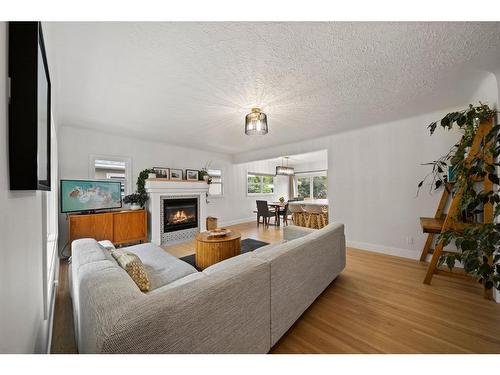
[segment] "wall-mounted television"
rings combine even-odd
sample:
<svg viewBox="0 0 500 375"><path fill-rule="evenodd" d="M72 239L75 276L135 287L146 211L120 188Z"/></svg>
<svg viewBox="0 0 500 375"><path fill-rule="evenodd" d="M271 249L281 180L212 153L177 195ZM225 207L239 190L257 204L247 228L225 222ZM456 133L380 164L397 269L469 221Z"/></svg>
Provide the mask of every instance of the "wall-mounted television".
<svg viewBox="0 0 500 375"><path fill-rule="evenodd" d="M8 74L10 79L9 112L9 164L10 190L51 190L51 171L50 151L51 129L51 85L42 31L41 22L9 22L9 63Z"/></svg>
<svg viewBox="0 0 500 375"><path fill-rule="evenodd" d="M89 180L78 180L62 179L60 182L60 205L62 213L87 212L92 212L100 210L106 210L122 208L121 189L121 181Z"/></svg>

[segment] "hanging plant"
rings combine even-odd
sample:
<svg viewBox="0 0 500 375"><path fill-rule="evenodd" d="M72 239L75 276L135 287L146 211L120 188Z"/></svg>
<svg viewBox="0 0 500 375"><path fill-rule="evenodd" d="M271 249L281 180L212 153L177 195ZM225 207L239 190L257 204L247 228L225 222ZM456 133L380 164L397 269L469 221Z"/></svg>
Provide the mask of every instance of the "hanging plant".
<svg viewBox="0 0 500 375"><path fill-rule="evenodd" d="M485 104L480 103L479 107L471 105L463 111L449 113L439 121L433 122L428 126L431 136L439 126L446 130L457 128L462 132L461 140L452 147L447 153L437 160L424 164L432 166L432 170L418 185L418 191L422 187L425 181L430 179L431 190L436 190L442 187L449 190L453 195L458 192L463 192L459 202L457 215L454 219L461 222L473 222L475 215L484 213L484 206L490 204L493 209L493 223L475 223L461 231L450 230L440 235L436 241L443 241L444 246L454 242L459 252L454 253L445 253L440 257L439 266L446 264L451 269L457 260L463 264L465 272L473 276L488 289L495 288L500 291L500 255L498 251L500 244L500 224L494 222L500 213L499 177L496 170L500 165L497 161L500 151L500 125L493 126L491 130L484 137L481 151L466 161L472 142L482 122L494 119L498 112L491 109ZM491 183L491 189L477 191L477 181L488 179ZM452 181L448 181L448 170L452 171Z"/></svg>
<svg viewBox="0 0 500 375"><path fill-rule="evenodd" d="M154 170L150 168L151 169L145 169L139 173L139 175L137 181L137 193L142 194L146 194L145 185L146 178L147 180L150 173L155 173L155 171Z"/></svg>

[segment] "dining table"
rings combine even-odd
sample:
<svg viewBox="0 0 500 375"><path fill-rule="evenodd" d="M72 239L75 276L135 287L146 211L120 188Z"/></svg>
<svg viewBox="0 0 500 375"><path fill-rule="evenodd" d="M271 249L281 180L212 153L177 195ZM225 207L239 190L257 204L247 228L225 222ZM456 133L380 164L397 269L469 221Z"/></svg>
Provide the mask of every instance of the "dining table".
<svg viewBox="0 0 500 375"><path fill-rule="evenodd" d="M268 206L275 209L275 220L276 226L280 226L280 210L285 208L286 204L285 202L281 202L277 201L279 202L272 202L268 203Z"/></svg>

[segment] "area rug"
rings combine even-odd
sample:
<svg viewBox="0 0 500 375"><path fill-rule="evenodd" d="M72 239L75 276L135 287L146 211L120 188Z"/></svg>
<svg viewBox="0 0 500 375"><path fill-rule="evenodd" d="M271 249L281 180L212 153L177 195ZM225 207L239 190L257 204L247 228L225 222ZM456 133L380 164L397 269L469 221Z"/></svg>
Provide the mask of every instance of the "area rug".
<svg viewBox="0 0 500 375"><path fill-rule="evenodd" d="M242 254L253 251L268 244L269 243L253 239L248 238L246 239L241 240L241 254ZM180 258L179 259L184 261L196 268L195 263L195 254L192 254L187 256Z"/></svg>

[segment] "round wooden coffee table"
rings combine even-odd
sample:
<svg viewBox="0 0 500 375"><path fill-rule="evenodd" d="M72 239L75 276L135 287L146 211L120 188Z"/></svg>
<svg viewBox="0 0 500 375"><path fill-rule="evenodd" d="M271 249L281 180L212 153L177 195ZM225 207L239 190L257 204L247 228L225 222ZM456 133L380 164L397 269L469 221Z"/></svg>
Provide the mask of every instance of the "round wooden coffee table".
<svg viewBox="0 0 500 375"><path fill-rule="evenodd" d="M241 237L241 233L237 231L232 230L229 234L223 237L213 238L209 238L206 232L198 233L196 236L196 266L200 269L204 269L216 263L235 256L240 255L241 243L240 244Z"/></svg>

